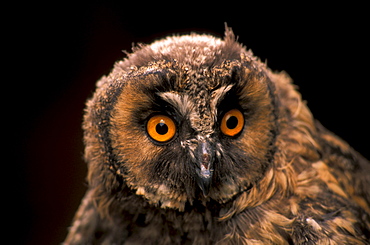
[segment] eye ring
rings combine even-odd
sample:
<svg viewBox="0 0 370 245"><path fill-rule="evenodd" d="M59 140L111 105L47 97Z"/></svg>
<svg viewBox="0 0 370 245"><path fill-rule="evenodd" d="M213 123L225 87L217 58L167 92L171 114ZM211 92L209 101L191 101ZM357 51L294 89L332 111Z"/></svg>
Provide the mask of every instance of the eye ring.
<svg viewBox="0 0 370 245"><path fill-rule="evenodd" d="M150 137L154 140L161 143L166 142L172 139L176 133L176 126L173 120L167 116L163 115L153 115L148 121L146 127L147 132Z"/></svg>
<svg viewBox="0 0 370 245"><path fill-rule="evenodd" d="M221 121L221 125L220 128L223 134L227 135L228 136L234 136L241 132L243 128L244 124L244 118L243 114L240 110L236 109L233 109L224 114L224 115Z"/></svg>

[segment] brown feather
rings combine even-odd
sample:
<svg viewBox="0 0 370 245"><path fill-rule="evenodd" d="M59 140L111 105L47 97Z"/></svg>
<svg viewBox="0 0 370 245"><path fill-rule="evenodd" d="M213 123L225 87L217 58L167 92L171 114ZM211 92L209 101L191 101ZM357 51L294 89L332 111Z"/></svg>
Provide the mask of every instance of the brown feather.
<svg viewBox="0 0 370 245"><path fill-rule="evenodd" d="M273 72L236 41L231 29L227 28L224 40L205 35L195 35L175 36L146 45L140 45L125 59L116 63L111 73L99 81L94 96L88 101L83 125L85 145L85 156L89 169L87 177L89 188L76 215L64 244L370 244L370 163L341 139L331 133L316 121L287 74ZM164 114L173 120L177 128L175 136L167 142L157 142L146 133L146 123L151 115ZM232 108L241 111L245 122L241 131L232 137L223 134L219 127L223 115ZM201 189L199 184L199 161L211 160L209 193ZM199 151L201 145L209 147Z"/></svg>

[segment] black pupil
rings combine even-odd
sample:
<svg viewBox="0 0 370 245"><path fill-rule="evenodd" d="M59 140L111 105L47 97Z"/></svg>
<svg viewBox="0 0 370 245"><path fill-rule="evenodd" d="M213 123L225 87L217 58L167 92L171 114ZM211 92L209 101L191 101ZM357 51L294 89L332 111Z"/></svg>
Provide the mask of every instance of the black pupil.
<svg viewBox="0 0 370 245"><path fill-rule="evenodd" d="M238 124L238 120L235 116L231 116L231 118L230 116L226 123L227 128L232 129L236 128L236 127Z"/></svg>
<svg viewBox="0 0 370 245"><path fill-rule="evenodd" d="M158 123L156 126L156 132L161 135L165 135L168 131L168 126L164 123Z"/></svg>

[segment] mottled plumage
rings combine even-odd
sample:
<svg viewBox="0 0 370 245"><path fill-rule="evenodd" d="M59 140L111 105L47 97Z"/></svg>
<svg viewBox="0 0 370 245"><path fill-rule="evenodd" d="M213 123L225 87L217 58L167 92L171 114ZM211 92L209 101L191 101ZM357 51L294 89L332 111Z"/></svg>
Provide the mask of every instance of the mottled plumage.
<svg viewBox="0 0 370 245"><path fill-rule="evenodd" d="M111 73L99 81L94 96L88 101L83 125L85 145L85 158L88 164L88 190L75 217L64 244L370 244L370 164L362 156L316 121L286 73L274 73L236 41L231 29L227 29L223 40L207 35L195 34L169 37L149 45L140 45L125 59L116 63Z"/></svg>

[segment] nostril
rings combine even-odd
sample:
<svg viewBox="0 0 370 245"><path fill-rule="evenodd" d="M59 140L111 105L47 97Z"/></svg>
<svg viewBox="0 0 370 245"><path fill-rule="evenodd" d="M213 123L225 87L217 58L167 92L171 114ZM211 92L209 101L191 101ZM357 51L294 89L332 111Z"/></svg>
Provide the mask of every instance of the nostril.
<svg viewBox="0 0 370 245"><path fill-rule="evenodd" d="M210 160L210 155L206 153L203 153L202 156L202 163L207 166L208 166L207 162L208 164Z"/></svg>

